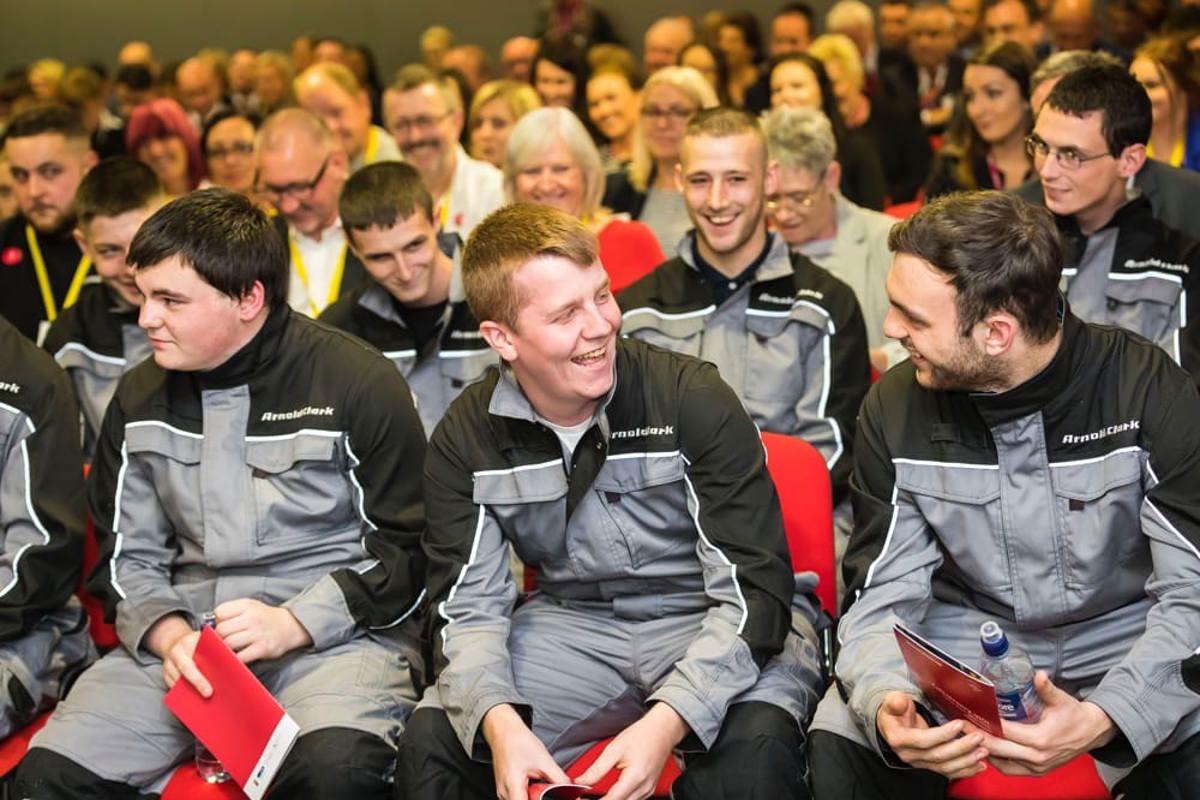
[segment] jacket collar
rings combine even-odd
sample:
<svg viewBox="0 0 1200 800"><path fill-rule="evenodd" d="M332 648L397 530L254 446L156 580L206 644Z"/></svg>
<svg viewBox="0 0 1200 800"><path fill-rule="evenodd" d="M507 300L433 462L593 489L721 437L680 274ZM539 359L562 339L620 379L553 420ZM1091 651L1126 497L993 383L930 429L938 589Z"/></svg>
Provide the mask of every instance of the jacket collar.
<svg viewBox="0 0 1200 800"><path fill-rule="evenodd" d="M227 388L247 383L257 374L263 373L277 353L284 334L290 323L293 312L287 305L270 311L262 327L249 342L223 363L210 371L192 373L197 386L202 390Z"/></svg>

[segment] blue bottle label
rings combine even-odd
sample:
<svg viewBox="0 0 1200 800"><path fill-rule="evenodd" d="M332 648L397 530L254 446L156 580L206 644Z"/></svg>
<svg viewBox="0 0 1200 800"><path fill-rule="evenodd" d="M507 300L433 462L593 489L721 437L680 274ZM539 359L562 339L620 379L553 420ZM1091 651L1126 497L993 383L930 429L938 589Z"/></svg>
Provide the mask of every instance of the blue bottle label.
<svg viewBox="0 0 1200 800"><path fill-rule="evenodd" d="M1023 692L1015 690L1010 692L1001 692L997 691L996 695L999 712L1002 718L1012 721L1026 721L1028 718L1023 700Z"/></svg>

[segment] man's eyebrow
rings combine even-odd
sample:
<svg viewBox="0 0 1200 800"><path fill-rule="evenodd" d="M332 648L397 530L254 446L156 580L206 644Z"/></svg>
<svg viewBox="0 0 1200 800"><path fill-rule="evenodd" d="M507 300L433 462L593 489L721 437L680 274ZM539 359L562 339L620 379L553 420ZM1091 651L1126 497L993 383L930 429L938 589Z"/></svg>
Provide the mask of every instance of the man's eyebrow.
<svg viewBox="0 0 1200 800"><path fill-rule="evenodd" d="M150 296L156 298L161 298L183 300L189 299L185 295L179 294L166 289L155 289L150 292Z"/></svg>
<svg viewBox="0 0 1200 800"><path fill-rule="evenodd" d="M893 299L889 299L890 303L909 319L914 322L922 324L928 324L928 320L907 306Z"/></svg>

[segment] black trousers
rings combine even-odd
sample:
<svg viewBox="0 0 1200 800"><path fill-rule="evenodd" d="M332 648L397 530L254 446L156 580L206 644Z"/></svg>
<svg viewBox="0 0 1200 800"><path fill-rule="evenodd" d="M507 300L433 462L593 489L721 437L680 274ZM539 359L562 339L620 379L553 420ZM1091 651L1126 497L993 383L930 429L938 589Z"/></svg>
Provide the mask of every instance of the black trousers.
<svg viewBox="0 0 1200 800"><path fill-rule="evenodd" d="M937 774L924 770L891 768L872 750L843 737L824 731L812 731L810 738L810 758L813 796L817 800L882 800L894 798L909 800L940 800L945 797L948 781ZM1151 755L1113 788L1113 795L1128 800L1193 800L1200 797L1200 733L1188 739L1173 753Z"/></svg>
<svg viewBox="0 0 1200 800"><path fill-rule="evenodd" d="M299 737L273 782L267 796L271 798L314 798L338 800L385 800L393 793L390 781L394 769L395 750L386 742L374 735L346 728L328 728ZM131 786L101 778L72 760L53 751L41 748L32 748L18 767L9 787L10 797L34 800L134 800L147 797Z"/></svg>
<svg viewBox="0 0 1200 800"><path fill-rule="evenodd" d="M805 739L794 719L780 708L766 703L748 702L731 706L715 744L706 752L685 756L686 769L672 788L675 800L807 800ZM497 794L491 764L470 759L455 735L443 710L424 708L413 713L399 741L396 784L396 800L492 800Z"/></svg>

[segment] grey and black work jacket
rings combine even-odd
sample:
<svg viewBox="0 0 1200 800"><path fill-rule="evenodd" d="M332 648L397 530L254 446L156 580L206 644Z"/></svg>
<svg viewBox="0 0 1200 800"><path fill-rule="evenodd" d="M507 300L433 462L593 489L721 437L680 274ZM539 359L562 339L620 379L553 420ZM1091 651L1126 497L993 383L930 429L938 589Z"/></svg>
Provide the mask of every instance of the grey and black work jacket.
<svg viewBox="0 0 1200 800"><path fill-rule="evenodd" d="M1067 246L1067 261L1063 270L1063 287L1074 312L1084 322L1118 326L1136 332L1161 346L1200 383L1200 251L1200 243L1156 219L1149 201L1143 197L1131 201L1117 211L1110 223L1090 236L1083 236L1073 218L1056 217Z"/></svg>
<svg viewBox="0 0 1200 800"><path fill-rule="evenodd" d="M305 628L318 651L347 641L365 631L392 628L414 613L421 600L426 565L418 544L424 514L419 479L425 439L406 384L390 363L359 340L285 309L273 310L256 338L218 368L204 373L165 370L150 358L123 377L103 424L89 483L90 502L103 558L89 580L92 591L103 596L122 642L136 658L148 658L141 645L148 628L168 613L181 613L197 624L202 613L229 599L248 597L288 608Z"/></svg>
<svg viewBox="0 0 1200 800"><path fill-rule="evenodd" d="M126 308L115 302L109 290L99 282L85 285L76 304L62 312L49 329L43 346L70 376L83 417L85 449L90 454L106 410L122 375L153 353L148 336L138 324L138 309Z"/></svg>
<svg viewBox="0 0 1200 800"><path fill-rule="evenodd" d="M870 382L870 366L863 316L852 289L803 255L790 253L782 237L773 234L768 254L752 279L718 307L711 288L692 261L694 231L683 242L678 255L620 293L618 302L623 312L622 334L715 363L723 379L734 389L761 430L800 437L821 450L833 478L835 506L846 492L851 464L851 448L855 417Z"/></svg>
<svg viewBox="0 0 1200 800"><path fill-rule="evenodd" d="M78 409L67 376L13 325L0 317L0 559L0 642L10 641L31 630L42 617L62 607L72 595L82 569L85 501L82 457L79 446Z"/></svg>
<svg viewBox="0 0 1200 800"><path fill-rule="evenodd" d="M517 593L509 567L509 543L524 562L537 568L539 591L567 605L636 621L707 612L693 643L649 701L665 701L683 717L703 747L713 743L732 699L756 683L761 666L781 649L789 628L794 584L779 507L757 431L735 396L711 365L632 340L618 340L615 383L566 465L560 439L540 421L508 369L496 370L463 392L451 406L429 444L425 480L428 521L424 545L430 560L431 621L441 703L466 751L476 753L481 718L496 704L511 703L528 717L529 705L515 690L508 646L509 622Z"/></svg>
<svg viewBox="0 0 1200 800"><path fill-rule="evenodd" d="M376 347L399 369L415 396L417 408L427 437L431 434L452 401L468 385L482 378L488 367L497 363L497 356L483 338L465 300L456 263L451 283L450 294L437 333L419 352L415 336L405 324L391 295L380 285L373 282L344 296L322 313L320 320L358 336Z"/></svg>
<svg viewBox="0 0 1200 800"><path fill-rule="evenodd" d="M887 691L920 692L911 681L891 630L896 621L918 629L931 606L983 612L1020 637L1048 642L1070 637L1074 649L1094 652L1094 662L1111 664L1087 698L1106 712L1121 733L1104 758L1126 767L1150 754L1200 701L1200 398L1189 377L1156 346L1121 329L1084 324L1067 311L1060 345L1051 362L1031 380L1000 394L933 391L917 385L910 362L884 374L867 396L860 416L853 483L856 524L844 562L847 591L836 670L842 695L875 742L875 716ZM1071 664L1065 676L1046 664L1052 679L1070 682L1089 676L1088 664ZM939 630L924 629L937 644Z"/></svg>

